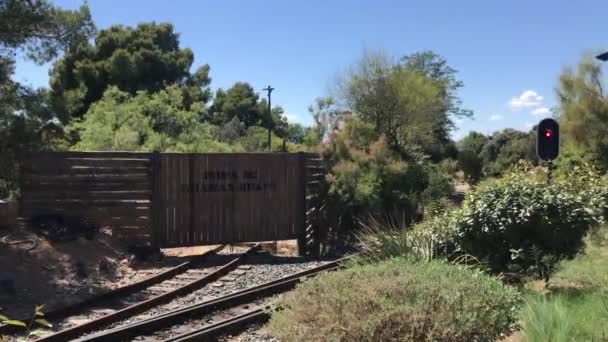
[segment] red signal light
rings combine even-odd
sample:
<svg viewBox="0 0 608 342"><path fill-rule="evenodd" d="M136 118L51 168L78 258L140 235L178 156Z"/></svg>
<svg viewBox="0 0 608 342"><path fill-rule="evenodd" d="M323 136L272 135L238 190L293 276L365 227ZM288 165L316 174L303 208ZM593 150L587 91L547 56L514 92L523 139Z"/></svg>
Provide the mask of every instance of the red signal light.
<svg viewBox="0 0 608 342"><path fill-rule="evenodd" d="M549 139L553 137L553 131L548 129L548 130L545 131L545 136L548 140Z"/></svg>

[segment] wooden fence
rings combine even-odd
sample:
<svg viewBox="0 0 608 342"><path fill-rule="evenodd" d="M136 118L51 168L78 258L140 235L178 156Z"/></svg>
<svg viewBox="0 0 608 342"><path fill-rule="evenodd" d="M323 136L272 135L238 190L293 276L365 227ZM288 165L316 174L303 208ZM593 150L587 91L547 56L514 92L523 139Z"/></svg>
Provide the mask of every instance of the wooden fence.
<svg viewBox="0 0 608 342"><path fill-rule="evenodd" d="M85 218L102 226L112 227L112 233L122 238L139 243L151 240L151 206L153 173L150 153L92 152L40 152L31 154L22 162L21 175L21 194L20 215L26 219L41 215L56 215Z"/></svg>
<svg viewBox="0 0 608 342"><path fill-rule="evenodd" d="M30 155L23 163L21 213L26 218L47 214L85 217L103 226L111 226L113 233L134 243L149 243L161 247L293 239L299 239L301 246L306 245L305 240L312 237L311 229L315 227L308 216L316 182L321 179L318 155L302 153L272 153L204 154L103 152L42 152Z"/></svg>

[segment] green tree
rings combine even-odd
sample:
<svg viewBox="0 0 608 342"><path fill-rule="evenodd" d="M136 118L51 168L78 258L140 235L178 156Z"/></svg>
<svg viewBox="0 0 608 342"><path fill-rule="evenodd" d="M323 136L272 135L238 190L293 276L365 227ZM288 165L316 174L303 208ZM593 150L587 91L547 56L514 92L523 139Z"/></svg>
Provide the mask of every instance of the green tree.
<svg viewBox="0 0 608 342"><path fill-rule="evenodd" d="M473 184L477 183L482 177L483 168L483 164L482 160L479 155L475 153L471 150L460 150L458 156L458 162L464 174L465 179L470 183Z"/></svg>
<svg viewBox="0 0 608 342"><path fill-rule="evenodd" d="M13 80L15 68L15 56L22 51L28 59L41 64L49 61L60 53L86 41L94 34L95 28L88 8L85 4L75 11L63 10L44 0L5 0L0 2L0 198L5 197L16 190L18 170L17 165L24 152L51 147L61 131L55 120L56 116L48 105L48 92L42 89L32 89Z"/></svg>
<svg viewBox="0 0 608 342"><path fill-rule="evenodd" d="M583 154L587 154L604 170L608 170L608 95L605 90L605 82L601 65L589 56L583 58L575 69L570 67L564 70L560 76L557 92L560 101L559 114L560 124L562 128L566 150L580 150Z"/></svg>
<svg viewBox="0 0 608 342"><path fill-rule="evenodd" d="M483 161L480 155L482 150L489 140L484 134L472 131L458 143L458 161L466 179L471 183L475 183L481 180L483 168Z"/></svg>
<svg viewBox="0 0 608 342"><path fill-rule="evenodd" d="M0 4L0 52L3 58L13 58L17 49L24 50L29 58L40 63L48 62L60 53L79 43L86 42L88 38L94 34L95 28L87 5L82 5L77 11L65 10L53 6L48 0L3 0Z"/></svg>
<svg viewBox="0 0 608 342"><path fill-rule="evenodd" d="M220 88L216 92L213 103L210 108L207 120L216 125L223 125L236 118L248 128L256 126L260 126L270 130L279 137L283 138L287 136L288 125L287 120L283 115L284 111L279 105L272 108L270 117L268 117L268 103L265 99L261 99L250 84L243 82L236 82L233 86L226 90Z"/></svg>
<svg viewBox="0 0 608 342"><path fill-rule="evenodd" d="M190 49L182 49L179 45L179 36L171 24L144 23L134 28L118 25L100 31L93 44L87 43L80 44L77 48L71 49L59 60L54 65L50 73L51 97L55 108L60 115L61 122L67 123L72 117L81 117L95 101L99 100L109 86L114 86L123 91L134 94L140 91L157 92L170 85L177 85L183 94L181 98L186 108L196 102L207 102L212 95L208 87L210 82L208 65L203 65L191 74L190 70L195 56Z"/></svg>
<svg viewBox="0 0 608 342"><path fill-rule="evenodd" d="M290 142L294 144L303 144L305 139L305 127L298 123L294 123L296 124L288 124L287 138L289 142Z"/></svg>
<svg viewBox="0 0 608 342"><path fill-rule="evenodd" d="M466 116L471 115L470 111L461 108L459 99L456 95L456 91L463 84L455 79L455 71L447 66L445 60L435 54L428 52L405 56L402 63L396 62L391 58L381 52L377 53L366 53L360 62L349 71L340 81L340 92L345 102L361 119L374 125L377 135L384 134L391 148L405 155L408 150L407 145L417 145L436 162L449 155L455 157L455 149L448 132L454 127L449 115Z"/></svg>
<svg viewBox="0 0 608 342"><path fill-rule="evenodd" d="M463 151L465 150L470 151L477 155L480 154L485 144L488 142L489 138L483 134L472 130L469 134L459 141L458 146L459 151Z"/></svg>
<svg viewBox="0 0 608 342"><path fill-rule="evenodd" d="M214 124L220 125L229 122L235 117L247 127L258 125L261 123L262 115L261 109L259 105L259 94L255 92L252 86L245 82L236 82L234 85L225 91L221 88L217 90L212 104L210 110L210 121Z"/></svg>
<svg viewBox="0 0 608 342"><path fill-rule="evenodd" d="M316 150L314 149L320 147L321 141L318 136L318 134L317 130L313 127L308 127L304 129L304 134L302 143L306 148L309 151Z"/></svg>
<svg viewBox="0 0 608 342"><path fill-rule="evenodd" d="M441 89L442 97L444 101L445 111L450 114L459 117L469 117L473 116L473 112L462 107L462 101L458 95L459 88L464 87L464 83L456 77L457 71L448 65L446 60L432 51L427 50L402 57L403 67L418 70L428 77L437 82Z"/></svg>
<svg viewBox="0 0 608 342"><path fill-rule="evenodd" d="M68 133L77 135L81 139L70 149L75 150L100 150L145 151L184 152L227 152L240 149L214 140L213 134L214 128L208 124L200 122L197 110L189 110L184 106L183 93L178 86L171 86L156 93L151 94L141 91L134 96L115 87L109 88L101 99L92 105L82 119L73 121L66 129ZM196 103L191 107L198 107L203 103Z"/></svg>
<svg viewBox="0 0 608 342"><path fill-rule="evenodd" d="M500 174L516 163L521 160L526 160L536 164L537 160L535 149L535 134L533 130L529 132L523 132L512 129L505 129L501 131L495 132L484 146L479 156L481 157L484 169L483 171L486 176L496 176Z"/></svg>

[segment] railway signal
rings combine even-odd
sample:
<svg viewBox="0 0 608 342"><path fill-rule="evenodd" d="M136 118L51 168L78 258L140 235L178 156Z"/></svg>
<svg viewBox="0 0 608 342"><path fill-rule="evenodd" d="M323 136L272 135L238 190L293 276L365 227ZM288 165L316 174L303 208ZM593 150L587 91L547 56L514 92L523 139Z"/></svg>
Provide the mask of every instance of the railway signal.
<svg viewBox="0 0 608 342"><path fill-rule="evenodd" d="M548 118L541 120L537 127L537 154L540 159L547 162L551 162L557 158L559 154L559 125L557 121L551 118Z"/></svg>

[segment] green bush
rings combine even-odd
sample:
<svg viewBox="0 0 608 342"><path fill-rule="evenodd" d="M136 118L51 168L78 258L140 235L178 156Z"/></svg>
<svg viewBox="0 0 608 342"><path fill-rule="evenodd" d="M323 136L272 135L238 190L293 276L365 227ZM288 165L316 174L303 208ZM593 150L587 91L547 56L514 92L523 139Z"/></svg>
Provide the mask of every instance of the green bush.
<svg viewBox="0 0 608 342"><path fill-rule="evenodd" d="M451 159L448 158L443 160L438 163L438 167L440 171L444 174L454 178L458 177L455 175L460 171L460 167L457 160Z"/></svg>
<svg viewBox="0 0 608 342"><path fill-rule="evenodd" d="M438 167L432 166L428 166L428 185L424 190L422 194L422 199L424 203L437 203L440 199L445 198L454 192L454 187L449 177L449 174L443 173Z"/></svg>
<svg viewBox="0 0 608 342"><path fill-rule="evenodd" d="M513 323L519 299L517 291L494 278L472 269L440 261L424 262L414 262L400 257L374 264L358 265L345 270L325 274L305 282L280 300L281 310L273 315L270 325L273 334L285 341L452 341L494 340L502 333L507 332Z"/></svg>
<svg viewBox="0 0 608 342"><path fill-rule="evenodd" d="M482 175L483 163L482 159L473 152L466 150L459 152L458 159L459 166L463 171L466 180L471 183L477 183L481 179Z"/></svg>
<svg viewBox="0 0 608 342"><path fill-rule="evenodd" d="M468 254L483 262L491 270L498 273L502 272L516 276L533 275L547 279L560 260L574 256L582 249L584 236L593 226L602 221L600 208L604 205L595 186L577 188L567 179L556 179L552 184L547 184L544 174L525 169L510 172L501 179L493 179L482 182L475 190L468 193L461 208L454 210L439 218L430 222L426 222L414 228L413 233L425 236L430 235L435 241L436 252L454 256Z"/></svg>
<svg viewBox="0 0 608 342"><path fill-rule="evenodd" d="M361 122L355 119L345 121L345 127L332 141L323 152L324 159L328 165L328 173L327 178L329 199L340 216L340 224L350 229L356 225L355 218L371 215L384 215L398 212L407 216L408 223L415 219L420 195L428 185L428 169L423 165L418 163L405 161L396 153L392 150L384 136L374 136L373 126Z"/></svg>

